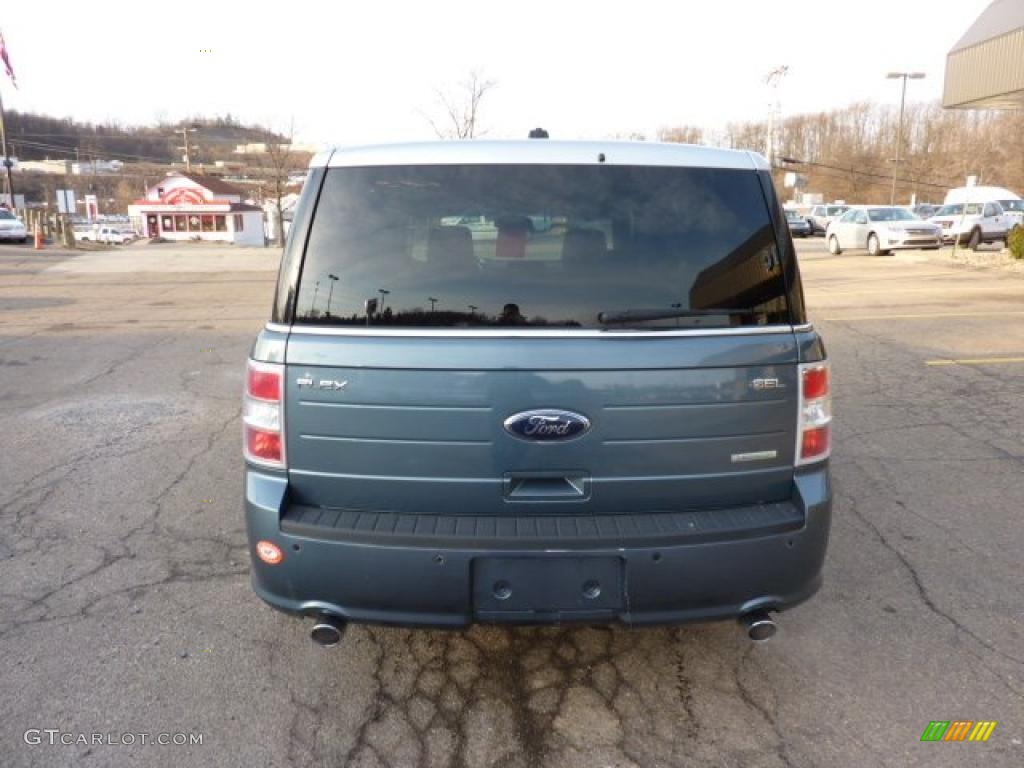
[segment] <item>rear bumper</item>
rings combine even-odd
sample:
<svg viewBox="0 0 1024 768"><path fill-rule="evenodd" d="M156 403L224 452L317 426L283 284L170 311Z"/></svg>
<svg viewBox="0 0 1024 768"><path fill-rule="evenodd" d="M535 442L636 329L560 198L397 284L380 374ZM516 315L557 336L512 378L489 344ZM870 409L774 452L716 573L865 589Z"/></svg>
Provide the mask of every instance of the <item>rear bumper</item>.
<svg viewBox="0 0 1024 768"><path fill-rule="evenodd" d="M342 513L307 515L290 512L286 478L247 468L245 516L251 553L260 539L275 542L284 552L283 561L274 567L252 558L252 583L257 595L276 609L301 616L325 612L351 621L404 625L461 627L475 622L545 623L575 621L650 624L733 618L756 609L785 610L812 596L819 587L831 520L831 491L827 465L798 473L790 502L732 510L633 516L593 515L590 528L567 524L568 518L478 518L448 515L451 525L436 525L427 533L405 515L359 515L342 525ZM473 582L483 573L494 579L494 562L512 562L524 558L575 559L586 568L586 560L621 563L622 603L614 609L531 612L494 610L495 602L480 598L492 585ZM567 568L566 578L579 579L579 568Z"/></svg>

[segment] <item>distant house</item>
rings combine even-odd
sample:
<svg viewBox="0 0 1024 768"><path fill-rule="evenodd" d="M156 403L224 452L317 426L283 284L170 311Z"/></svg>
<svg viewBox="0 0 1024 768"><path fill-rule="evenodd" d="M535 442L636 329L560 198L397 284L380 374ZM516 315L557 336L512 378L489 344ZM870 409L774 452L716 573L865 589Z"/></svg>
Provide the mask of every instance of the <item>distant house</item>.
<svg viewBox="0 0 1024 768"><path fill-rule="evenodd" d="M175 173L162 179L147 190L146 197L131 204L128 209L129 215L137 231L148 237L160 237L170 240L197 240L230 242L239 245L264 245L263 212L259 207L242 202L244 193L241 189L219 178L195 173Z"/></svg>

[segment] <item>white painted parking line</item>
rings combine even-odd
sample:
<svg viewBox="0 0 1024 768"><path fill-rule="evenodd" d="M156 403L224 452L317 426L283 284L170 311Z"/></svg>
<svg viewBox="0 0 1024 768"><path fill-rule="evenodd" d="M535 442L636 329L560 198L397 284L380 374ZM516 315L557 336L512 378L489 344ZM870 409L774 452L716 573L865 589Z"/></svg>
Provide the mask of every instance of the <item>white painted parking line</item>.
<svg viewBox="0 0 1024 768"><path fill-rule="evenodd" d="M926 365L931 366L972 365L988 365L1007 364L1024 363L1024 357L995 357L991 358L976 358L954 359L941 359L924 361Z"/></svg>
<svg viewBox="0 0 1024 768"><path fill-rule="evenodd" d="M950 318L973 318L1017 316L1024 316L1024 311L985 311L981 312L970 312L948 313L938 312L932 313L884 314L841 316L828 316L819 319L825 321L837 322L858 321L869 321L899 319L927 319Z"/></svg>

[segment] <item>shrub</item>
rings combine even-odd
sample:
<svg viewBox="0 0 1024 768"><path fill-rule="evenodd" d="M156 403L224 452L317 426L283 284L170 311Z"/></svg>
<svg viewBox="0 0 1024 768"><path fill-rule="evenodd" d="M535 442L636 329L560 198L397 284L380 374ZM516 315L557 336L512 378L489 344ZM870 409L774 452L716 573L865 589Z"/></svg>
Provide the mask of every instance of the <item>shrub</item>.
<svg viewBox="0 0 1024 768"><path fill-rule="evenodd" d="M1017 259L1024 259L1024 226L1017 225L1011 232L1007 240L1007 244L1013 257Z"/></svg>

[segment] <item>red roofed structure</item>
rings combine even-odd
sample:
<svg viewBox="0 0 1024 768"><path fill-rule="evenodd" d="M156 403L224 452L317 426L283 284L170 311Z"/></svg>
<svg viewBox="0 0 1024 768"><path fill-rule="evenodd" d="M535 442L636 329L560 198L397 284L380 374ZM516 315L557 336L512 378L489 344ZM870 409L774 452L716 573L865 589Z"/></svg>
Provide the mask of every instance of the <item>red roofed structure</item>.
<svg viewBox="0 0 1024 768"><path fill-rule="evenodd" d="M165 177L148 189L145 199L137 200L129 206L128 212L136 229L148 237L160 237L170 240L199 240L228 242L240 245L265 245L263 209L243 202L244 191L221 179L194 173L177 173Z"/></svg>

